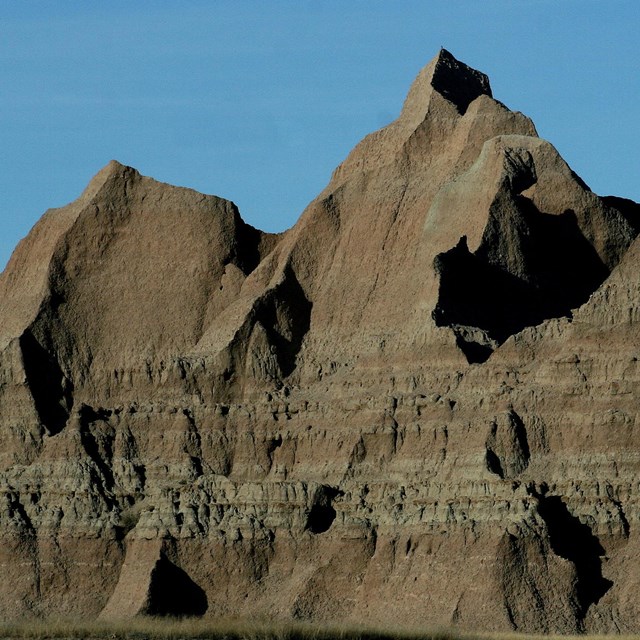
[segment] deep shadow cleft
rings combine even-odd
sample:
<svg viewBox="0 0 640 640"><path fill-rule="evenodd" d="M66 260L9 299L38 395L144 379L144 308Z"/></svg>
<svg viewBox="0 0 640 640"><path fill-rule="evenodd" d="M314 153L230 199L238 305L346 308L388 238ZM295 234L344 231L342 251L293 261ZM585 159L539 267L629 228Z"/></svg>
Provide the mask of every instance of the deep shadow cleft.
<svg viewBox="0 0 640 640"><path fill-rule="evenodd" d="M282 282L276 287L271 295L266 297L256 309L256 318L267 330L269 341L275 347L279 367L283 377L287 377L295 370L297 355L301 348L303 340L310 327L310 323L312 303L306 296L293 270L289 267Z"/></svg>
<svg viewBox="0 0 640 640"><path fill-rule="evenodd" d="M432 317L438 326L449 326L454 331L458 345L470 363L484 362L498 346L513 334L551 318L571 316L571 310L583 304L610 273L593 247L582 234L574 212L569 209L560 215L542 214L528 198L515 195L520 236L518 241L520 273L512 273L513 268L501 261L502 255L494 250L504 222L493 216L488 224L488 236L474 253L469 250L465 235L454 248L435 256L434 267L440 278L439 297Z"/></svg>
<svg viewBox="0 0 640 640"><path fill-rule="evenodd" d="M539 501L538 512L545 522L549 533L549 540L552 550L559 556L573 563L576 571L576 595L581 609L579 613L584 618L589 607L598 602L607 591L612 587L613 583L602 576L602 563L601 558L606 554L599 540L593 533L590 527L571 514L566 505L559 496L547 496L539 495Z"/></svg>
<svg viewBox="0 0 640 640"><path fill-rule="evenodd" d="M27 383L30 389L39 418L48 435L55 435L61 431L66 424L73 406L73 387L71 382L64 374L55 358L53 358L28 329L20 338L20 344Z"/></svg>

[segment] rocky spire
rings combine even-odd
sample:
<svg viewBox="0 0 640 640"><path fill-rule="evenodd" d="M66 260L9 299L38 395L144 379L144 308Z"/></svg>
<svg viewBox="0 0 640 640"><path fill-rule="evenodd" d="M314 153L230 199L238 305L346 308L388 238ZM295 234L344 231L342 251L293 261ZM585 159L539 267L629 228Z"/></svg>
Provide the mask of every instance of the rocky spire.
<svg viewBox="0 0 640 640"><path fill-rule="evenodd" d="M455 105L460 114L464 114L470 103L480 95L492 96L490 84L488 76L470 67L456 59L450 52L442 48L436 56L421 70L411 87L403 106L402 117L413 118L420 114L424 117L432 91L435 91L447 100Z"/></svg>

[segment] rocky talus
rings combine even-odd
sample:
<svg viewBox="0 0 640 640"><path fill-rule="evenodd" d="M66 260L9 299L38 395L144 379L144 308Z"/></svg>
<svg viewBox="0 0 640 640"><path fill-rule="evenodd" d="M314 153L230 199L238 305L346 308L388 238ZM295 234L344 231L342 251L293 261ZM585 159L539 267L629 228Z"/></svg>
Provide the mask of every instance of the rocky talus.
<svg viewBox="0 0 640 640"><path fill-rule="evenodd" d="M537 132L531 120L493 99L488 78L442 50L413 83L399 119L358 144L290 231L266 235L245 223L232 202L157 182L113 161L107 165L71 205L48 211L16 249L0 281L0 618L57 615L119 619L142 614L292 618L416 627L454 624L466 629L544 632L640 632L640 425L640 205L620 198L596 196Z"/></svg>

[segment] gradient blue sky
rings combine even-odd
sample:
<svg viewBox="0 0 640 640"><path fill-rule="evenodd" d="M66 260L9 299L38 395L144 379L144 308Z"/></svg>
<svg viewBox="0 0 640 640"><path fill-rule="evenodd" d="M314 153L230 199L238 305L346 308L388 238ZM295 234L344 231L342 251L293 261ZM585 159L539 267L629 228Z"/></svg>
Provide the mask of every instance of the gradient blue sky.
<svg viewBox="0 0 640 640"><path fill-rule="evenodd" d="M364 135L396 118L411 81L442 45L466 63L489 74L495 98L533 118L541 136L551 141L574 169L598 193L619 195L640 201L640 52L640 2L607 0L434 0L428 1L286 0L76 1L0 0L0 231L0 267L45 209L63 205L77 197L91 177L112 158L133 166L145 175L234 200L248 223L271 232L291 227L308 202L325 186L333 169Z"/></svg>

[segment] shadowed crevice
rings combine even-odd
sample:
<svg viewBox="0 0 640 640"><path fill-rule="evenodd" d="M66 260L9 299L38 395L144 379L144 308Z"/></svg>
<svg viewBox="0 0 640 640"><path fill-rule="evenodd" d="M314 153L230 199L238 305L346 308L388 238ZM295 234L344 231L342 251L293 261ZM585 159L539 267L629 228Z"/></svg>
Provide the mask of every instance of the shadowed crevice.
<svg viewBox="0 0 640 640"><path fill-rule="evenodd" d="M581 522L576 516L572 515L566 505L559 496L539 496L538 512L546 523L549 535L549 543L554 553L574 564L576 573L576 582L575 587L577 599L580 607L579 616L584 618L588 609L592 604L596 604L614 583L602 576L602 558L605 554L605 550L588 525Z"/></svg>
<svg viewBox="0 0 640 640"><path fill-rule="evenodd" d="M312 303L307 297L292 269L288 267L282 282L275 287L271 294L258 304L255 311L255 321L260 322L266 331L269 342L274 348L279 368L283 377L287 377L295 370L297 354L300 350L304 338L310 327L310 323Z"/></svg>
<svg viewBox="0 0 640 640"><path fill-rule="evenodd" d="M582 234L573 211L567 210L563 215L550 215L539 212L530 200L522 196L514 196L517 208L513 214L518 219L499 219L497 214L490 217L481 246L473 254L468 248L466 236L462 237L456 246L436 257L434 266L440 279L439 298L432 317L438 326L448 326L454 331L458 344L470 363L484 362L496 348L510 336L529 326L536 325L550 318L571 316L571 310L583 304L608 276L609 272L594 248ZM507 233L512 234L508 241L516 257L501 249Z"/></svg>
<svg viewBox="0 0 640 640"><path fill-rule="evenodd" d="M28 329L19 339L26 379L33 398L40 421L49 435L54 435L60 432L66 424L73 406L73 386L70 380L63 373L58 363L37 340Z"/></svg>
<svg viewBox="0 0 640 640"><path fill-rule="evenodd" d="M81 442L87 454L94 463L100 474L99 484L102 488L103 497L108 504L113 505L111 493L115 485L115 480L112 469L113 463L113 442L115 434L108 426L108 420L112 413L111 411L101 408L96 409L83 403L78 412Z"/></svg>
<svg viewBox="0 0 640 640"><path fill-rule="evenodd" d="M237 212L237 239L234 247L237 263L240 269L247 275L253 271L257 266L262 258L260 250L263 232L244 222Z"/></svg>
<svg viewBox="0 0 640 640"><path fill-rule="evenodd" d="M485 444L487 469L502 479L514 478L527 468L530 458L530 452L525 425L520 417L514 410L510 409L493 420Z"/></svg>

